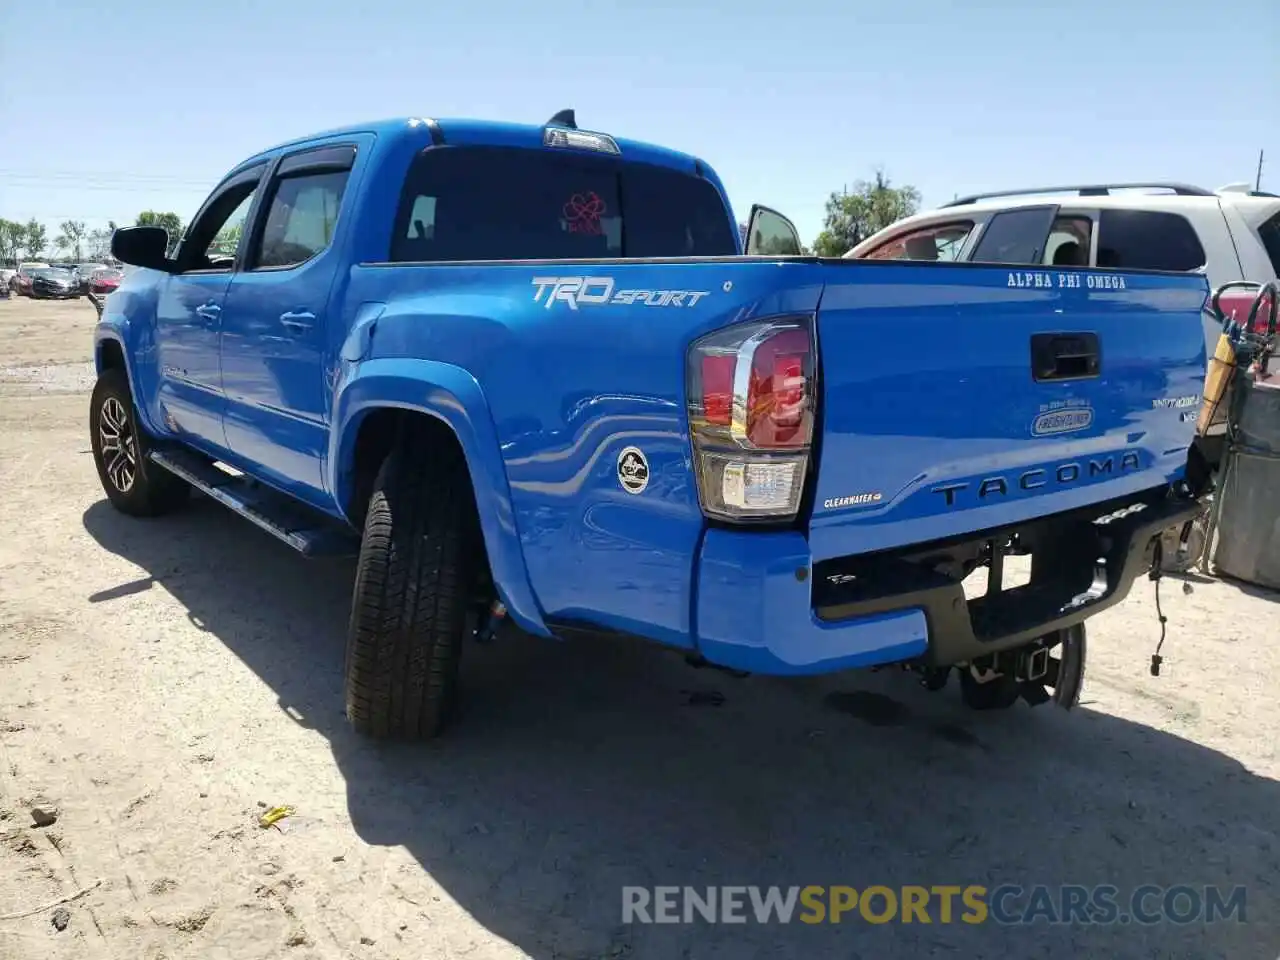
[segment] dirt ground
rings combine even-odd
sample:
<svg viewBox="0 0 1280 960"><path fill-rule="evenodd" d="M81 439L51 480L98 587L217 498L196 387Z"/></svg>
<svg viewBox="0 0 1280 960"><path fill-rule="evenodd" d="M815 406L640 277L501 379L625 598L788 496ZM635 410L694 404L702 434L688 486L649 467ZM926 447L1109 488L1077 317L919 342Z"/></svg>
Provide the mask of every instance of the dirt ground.
<svg viewBox="0 0 1280 960"><path fill-rule="evenodd" d="M1151 583L1142 580L1126 603L1090 622L1090 660L1082 707L1070 713L1049 706L996 716L965 711L954 689L931 695L897 672L790 681L710 675L657 648L611 641L542 642L513 635L467 651L465 718L449 737L431 746L377 746L354 737L343 719L340 676L352 569L350 561L306 561L206 499L162 521L131 521L108 508L93 470L86 427L93 308L84 300L60 304L0 301L0 916L0 955L4 960L236 958L691 958L1277 958L1280 954L1280 704L1280 620L1274 594L1197 577L1162 584L1170 634L1161 678L1146 672L1158 633ZM853 913L838 925L623 924L622 885L924 885L1117 885L1122 897L1141 884L1246 887L1245 922L1046 925L868 923ZM283 804L296 808L276 829L257 825L265 808ZM720 706L689 693L720 691ZM34 826L33 808L57 818Z"/></svg>

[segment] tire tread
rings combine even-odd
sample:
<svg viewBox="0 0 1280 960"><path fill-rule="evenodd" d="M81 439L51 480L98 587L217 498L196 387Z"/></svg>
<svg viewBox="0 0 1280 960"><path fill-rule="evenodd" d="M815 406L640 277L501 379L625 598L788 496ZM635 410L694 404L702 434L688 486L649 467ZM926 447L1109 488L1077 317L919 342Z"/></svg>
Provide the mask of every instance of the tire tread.
<svg viewBox="0 0 1280 960"><path fill-rule="evenodd" d="M348 718L358 732L380 738L432 739L446 727L455 710L458 667L466 625L467 593L475 563L476 524L469 477L458 451L447 449L432 459L416 446L404 445L389 456L378 473L368 509L356 575L348 637L345 698Z"/></svg>

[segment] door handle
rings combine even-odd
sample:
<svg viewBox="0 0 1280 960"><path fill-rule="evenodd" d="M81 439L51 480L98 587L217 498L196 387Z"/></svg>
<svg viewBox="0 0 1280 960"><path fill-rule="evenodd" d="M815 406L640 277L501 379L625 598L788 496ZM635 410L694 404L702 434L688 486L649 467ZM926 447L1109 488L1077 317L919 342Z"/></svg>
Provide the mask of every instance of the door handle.
<svg viewBox="0 0 1280 960"><path fill-rule="evenodd" d="M1097 334L1092 332L1034 334L1031 339L1031 355L1034 380L1038 382L1086 379L1099 376L1101 363L1101 345Z"/></svg>
<svg viewBox="0 0 1280 960"><path fill-rule="evenodd" d="M281 315L279 319L281 324L289 329L297 331L304 331L310 329L314 323L315 319L314 314L308 311L290 311Z"/></svg>
<svg viewBox="0 0 1280 960"><path fill-rule="evenodd" d="M195 311L198 316L210 321L216 321L219 317L221 307L215 303L209 302L197 307Z"/></svg>

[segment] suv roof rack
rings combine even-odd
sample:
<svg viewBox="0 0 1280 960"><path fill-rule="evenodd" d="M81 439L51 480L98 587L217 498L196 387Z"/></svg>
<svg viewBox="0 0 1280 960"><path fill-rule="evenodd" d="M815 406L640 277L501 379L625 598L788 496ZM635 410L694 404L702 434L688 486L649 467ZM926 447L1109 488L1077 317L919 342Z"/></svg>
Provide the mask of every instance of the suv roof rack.
<svg viewBox="0 0 1280 960"><path fill-rule="evenodd" d="M1075 192L1082 196L1107 196L1114 190L1128 189L1155 188L1166 189L1180 196L1215 196L1214 192L1188 184L1172 182L1131 182L1123 183L1072 185L997 191L968 195L943 204L942 207L953 207L968 204L987 199L1028 195Z"/></svg>
<svg viewBox="0 0 1280 960"><path fill-rule="evenodd" d="M1227 193L1242 195L1252 197L1275 198L1280 198L1280 195L1255 189L1253 184L1246 182L1232 183L1219 187L1216 192L1220 194Z"/></svg>

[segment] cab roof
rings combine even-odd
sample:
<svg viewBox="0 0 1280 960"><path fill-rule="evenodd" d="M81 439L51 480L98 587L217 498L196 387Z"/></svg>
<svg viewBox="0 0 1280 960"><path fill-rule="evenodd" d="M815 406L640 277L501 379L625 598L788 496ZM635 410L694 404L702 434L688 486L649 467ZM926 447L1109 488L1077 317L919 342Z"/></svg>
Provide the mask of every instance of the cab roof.
<svg viewBox="0 0 1280 960"><path fill-rule="evenodd" d="M242 167L261 160L279 151L352 135L372 133L380 140L409 138L421 139L425 131L435 131L445 144L486 145L531 148L542 148L545 130L550 126L566 126L555 122L543 125L459 118L394 117L338 127L282 142L258 153L237 166ZM575 127L566 127L584 133L599 133L609 137L617 144L622 159L639 161L668 167L687 172L710 172L708 165L692 155L654 144L618 137L606 131Z"/></svg>

